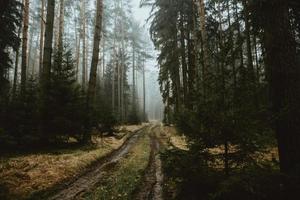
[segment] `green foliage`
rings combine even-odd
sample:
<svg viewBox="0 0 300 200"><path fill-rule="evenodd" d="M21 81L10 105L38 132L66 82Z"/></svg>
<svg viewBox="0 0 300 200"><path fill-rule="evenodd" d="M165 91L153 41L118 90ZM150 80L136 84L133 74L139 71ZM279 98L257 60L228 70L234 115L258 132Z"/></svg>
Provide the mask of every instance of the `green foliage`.
<svg viewBox="0 0 300 200"><path fill-rule="evenodd" d="M117 118L112 111L111 106L111 102L104 98L105 96L105 91L98 89L97 92L97 97L96 95L97 102L96 102L93 110L92 117L93 126L98 128L97 129L102 133L104 133L113 134L114 130L114 128L117 124L118 122Z"/></svg>
<svg viewBox="0 0 300 200"><path fill-rule="evenodd" d="M248 200L270 200L293 199L299 195L300 182L292 177L287 177L279 172L277 164L269 162L247 165L235 170L230 176L227 176L219 170L207 164L210 157L198 150L202 147L199 147L197 151L193 150L188 151L176 150L170 150L163 153L162 152L163 168L165 175L165 179L164 194L166 199L192 199L215 200L239 200L243 199Z"/></svg>
<svg viewBox="0 0 300 200"><path fill-rule="evenodd" d="M37 142L38 138L37 133L39 119L38 114L38 87L37 82L32 76L27 83L27 88L24 94L16 96L6 107L5 112L5 117L2 122L2 126L5 130L4 134L10 139L6 140L1 140L5 143L9 143L11 144L16 143L21 146L23 145Z"/></svg>
<svg viewBox="0 0 300 200"><path fill-rule="evenodd" d="M219 174L213 169L208 167L207 158L207 154L199 149L201 149L200 147L197 152L190 152L179 150L170 150L166 151L161 155L163 162L163 171L165 175L165 182L164 191L165 199L208 199L210 193L213 193L216 189L220 174Z"/></svg>
<svg viewBox="0 0 300 200"><path fill-rule="evenodd" d="M83 126L86 118L85 105L85 98L75 80L74 64L71 52L63 50L65 52L56 52L53 66L50 86L46 98L47 96L46 120L42 123L45 127L46 132L40 132L41 120L41 109L40 105L41 101L40 88L37 80L32 77L27 82L27 87L25 92L16 96L5 107L1 114L4 116L1 120L1 127L4 129L1 132L1 136L3 145L16 145L20 147L32 144L38 144L41 140L49 142L56 142L67 141L70 136L74 137L80 140L84 131Z"/></svg>
<svg viewBox="0 0 300 200"><path fill-rule="evenodd" d="M57 51L54 58L54 63L52 69L50 90L48 94L48 98L47 113L49 121L47 121L47 133L43 133L54 139L68 139L69 136L74 136L80 138L83 133L83 125L86 118L85 110L85 106L84 95L81 93L80 88L76 83L75 74L75 67L71 52L70 50L65 50L62 52Z"/></svg>
<svg viewBox="0 0 300 200"><path fill-rule="evenodd" d="M164 156L165 170L170 182L179 193L175 196L179 199L268 199L277 198L278 187L283 180L276 169L258 164L258 155L265 151L270 144L274 145L275 137L272 128L272 117L270 113L269 85L268 80L269 70L264 62L265 56L263 50L265 39L263 27L267 19L263 15L265 5L270 5L270 1L224 1L220 0L204 1L205 7L205 25L202 21L200 5L192 1L177 1L155 0L153 4L152 21L150 31L155 47L159 50L158 63L160 68L159 81L165 106L165 117L164 122L168 124L173 123L188 137L190 152L170 151ZM296 31L299 25L297 20L298 6L291 6L292 25L295 31L295 38L299 40L299 32ZM269 187L264 185L270 180ZM249 185L244 184L250 181ZM208 38L203 38L206 34Z"/></svg>
<svg viewBox="0 0 300 200"><path fill-rule="evenodd" d="M11 67L12 61L10 55L10 51L12 50L16 51L19 47L20 41L17 31L21 25L21 21L22 17L21 14L22 6L20 2L16 0L11 0L3 4L4 8L1 8L0 23L0 84L0 130L1 128L0 134L1 140L0 138L0 143L3 143L3 141L7 141L8 143L12 143L12 137L8 133L5 127L9 122L7 119L9 112L9 89L10 89L8 77L9 73L9 68Z"/></svg>
<svg viewBox="0 0 300 200"><path fill-rule="evenodd" d="M226 174L238 167L254 162L253 155L265 150L266 146L274 140L274 136L271 130L268 96L268 86L261 74L258 57L254 66L254 57L251 49L244 48L250 39L251 46L251 37L259 37L249 30L240 28L241 19L239 14L246 18L243 5L235 1L210 1L206 3L206 26L207 41L202 41L201 30L193 25L202 26L198 14L199 5L192 1L174 1L156 0L153 5L155 7L150 31L154 44L160 51L158 61L160 68L159 81L165 105L165 124L175 123L180 130L188 136L191 146L201 144L208 153L210 148L218 148L223 150L216 155L211 155L214 163L222 161L224 170ZM207 48L208 56L204 57L205 50L202 48Z"/></svg>
<svg viewBox="0 0 300 200"><path fill-rule="evenodd" d="M19 26L20 28L21 24L21 17L22 19L21 12L22 6L20 2L16 0L10 0L8 3L6 8L2 8L4 9L3 15L0 16L0 28L1 26L0 33L0 103L1 103L3 95L7 92L6 90L9 84L7 77L8 70L12 63L9 50L10 51L11 49L15 51L19 48L20 40L20 39L17 32Z"/></svg>
<svg viewBox="0 0 300 200"><path fill-rule="evenodd" d="M241 199L252 200L270 200L293 199L299 195L299 179L298 181L293 178L285 176L278 171L278 167L276 167L271 163L266 163L262 165L252 165L248 166L243 169L239 170L235 175L221 181L218 186L217 191L213 194L210 195L210 199L215 200L224 200L228 199L237 200Z"/></svg>

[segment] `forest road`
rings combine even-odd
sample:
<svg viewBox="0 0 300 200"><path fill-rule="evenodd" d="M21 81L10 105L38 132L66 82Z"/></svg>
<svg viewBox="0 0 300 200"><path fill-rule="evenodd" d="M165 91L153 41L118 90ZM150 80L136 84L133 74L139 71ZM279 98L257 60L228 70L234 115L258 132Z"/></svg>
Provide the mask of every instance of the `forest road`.
<svg viewBox="0 0 300 200"><path fill-rule="evenodd" d="M157 124L151 131L149 135L151 140L151 151L149 160L148 165L144 173L142 184L136 189L134 199L137 200L163 200L163 182L162 163L159 155L159 151L161 147L161 145L157 137L157 131L161 131L160 127Z"/></svg>
<svg viewBox="0 0 300 200"><path fill-rule="evenodd" d="M54 195L47 199L52 200L66 200L81 199L84 194L88 192L96 186L101 180L103 176L103 172L104 172L106 168L117 163L120 159L126 155L141 136L151 130L155 125L151 124L144 127L140 129L131 135L122 146L107 157L101 161L98 162L93 168L93 170L89 171L71 183Z"/></svg>

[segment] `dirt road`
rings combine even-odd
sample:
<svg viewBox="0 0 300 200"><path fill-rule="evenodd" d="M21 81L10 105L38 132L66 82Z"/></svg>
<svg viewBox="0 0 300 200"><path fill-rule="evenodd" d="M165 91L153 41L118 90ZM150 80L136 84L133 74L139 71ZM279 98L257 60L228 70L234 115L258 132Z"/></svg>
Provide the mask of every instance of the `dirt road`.
<svg viewBox="0 0 300 200"><path fill-rule="evenodd" d="M102 175L103 170L111 165L112 165L122 158L137 141L140 136L148 129L149 129L149 125L135 132L121 147L106 158L98 163L94 166L92 171L90 171L87 173L78 178L77 180L72 183L68 185L62 190L60 191L55 195L49 198L51 200L62 200L81 199L81 196L87 192L91 189L100 181L101 181Z"/></svg>
<svg viewBox="0 0 300 200"><path fill-rule="evenodd" d="M133 199L140 200L145 200L149 199L156 200L162 200L162 188L163 176L161 166L161 161L159 157L159 153L160 145L159 141L156 136L155 132L160 130L160 125L156 124L150 124L132 134L127 140L120 148L104 159L95 165L90 171L79 177L74 181L66 186L61 190L54 195L47 199L54 200L63 200L80 199L84 199L86 194L91 192L100 184L103 179L104 173L106 170L110 170L121 159L127 156L128 152L139 142L139 138L144 137L150 137L150 143L151 151L150 156L148 159L148 165L143 174L142 180L140 185L135 190Z"/></svg>
<svg viewBox="0 0 300 200"><path fill-rule="evenodd" d="M162 200L163 198L162 191L163 179L162 166L161 161L159 157L160 144L155 133L155 132L160 130L158 125L151 131L150 135L151 141L151 152L149 160L149 163L144 175L143 181L139 188L137 188L136 194L134 199L139 200Z"/></svg>

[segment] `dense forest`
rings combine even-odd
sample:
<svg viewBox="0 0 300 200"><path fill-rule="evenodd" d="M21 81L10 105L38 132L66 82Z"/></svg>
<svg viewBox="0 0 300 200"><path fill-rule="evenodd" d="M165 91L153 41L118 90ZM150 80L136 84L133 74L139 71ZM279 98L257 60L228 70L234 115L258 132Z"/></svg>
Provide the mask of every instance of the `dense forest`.
<svg viewBox="0 0 300 200"><path fill-rule="evenodd" d="M300 2L296 0L141 0L138 6L149 11L145 27L133 16L132 0L1 0L0 5L0 144L1 153L0 178L4 180L13 175L2 175L15 166L9 162L12 155L28 156L23 152L37 154L41 151L61 152L61 148L69 148L70 143L76 143L75 149L105 149L104 138L124 142L116 149L94 161L84 175L73 174L76 180L66 178L55 184L68 180L74 182L65 188L53 187L40 189L25 197L4 195L11 192L8 182L0 181L0 198L15 199L76 199L80 193L84 199L142 199L265 200L298 199L300 195L300 99ZM153 84L147 84L147 76L156 77L145 68L154 57L157 61L158 71L157 83L160 87L164 108L158 102L160 98L152 95L151 90L155 90ZM103 176L93 168L103 169L109 175ZM93 181L80 180L85 176L95 177ZM79 190L78 184L90 189ZM108 177L113 177L118 182L112 182ZM149 109L153 113L149 119ZM151 96L145 97L148 90ZM159 122L162 112L163 120ZM106 193L105 186L110 192ZM74 153L73 157L80 156Z"/></svg>
<svg viewBox="0 0 300 200"><path fill-rule="evenodd" d="M84 142L89 140L91 128L100 126L104 129L112 128L116 123L138 123L146 119L143 104L138 102L136 91L137 76L143 72L145 60L150 58L147 47L149 45L143 35L144 30L140 24L132 18L129 2L117 0L105 2L105 9L102 1L95 2L83 1L51 1L27 0L25 1L9 1L1 3L1 17L1 116L1 143L13 142L19 145L53 141L57 142L66 140L69 136L73 136ZM129 67L131 73L129 78Z"/></svg>

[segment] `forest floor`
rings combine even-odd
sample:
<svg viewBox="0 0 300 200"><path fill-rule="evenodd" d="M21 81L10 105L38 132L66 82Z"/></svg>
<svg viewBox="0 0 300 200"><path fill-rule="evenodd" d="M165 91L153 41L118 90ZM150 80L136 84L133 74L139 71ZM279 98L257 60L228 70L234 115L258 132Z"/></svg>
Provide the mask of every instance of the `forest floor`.
<svg viewBox="0 0 300 200"><path fill-rule="evenodd" d="M34 153L21 155L11 155L0 158L0 199L44 199L59 200L82 199L92 199L107 200L111 199L122 200L162 200L164 187L163 161L160 157L159 153L165 149L180 149L184 151L188 150L187 140L184 136L179 134L175 127L171 126L162 126L162 124L154 122L137 126L122 126L118 128L120 132L117 137L93 138L94 145L72 149L64 149L47 152ZM263 156L267 159L273 159L275 150Z"/></svg>
<svg viewBox="0 0 300 200"><path fill-rule="evenodd" d="M71 149L65 149L35 153L31 153L15 155L8 155L0 158L0 199L57 199L61 200L76 199L118 199L122 200L131 199L141 200L148 199L161 200L163 195L163 182L162 163L159 156L159 151L164 148L178 148L187 150L185 138L178 135L174 127L164 127L160 124L156 123L150 123L137 126L126 126L118 127L121 137L108 137L104 138L96 137L93 138L94 145Z"/></svg>
<svg viewBox="0 0 300 200"><path fill-rule="evenodd" d="M0 156L0 199L26 199L38 196L53 188L57 188L63 183L69 182L77 178L77 176L88 171L91 166L103 159L121 147L126 142L128 138L145 125L141 125L137 126L123 126L119 127L121 138L109 137L101 138L97 136L93 137L93 145L85 146L76 146L47 150L43 150L36 152L16 153Z"/></svg>

